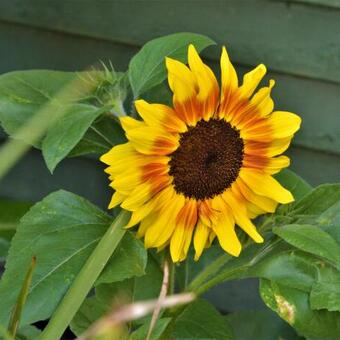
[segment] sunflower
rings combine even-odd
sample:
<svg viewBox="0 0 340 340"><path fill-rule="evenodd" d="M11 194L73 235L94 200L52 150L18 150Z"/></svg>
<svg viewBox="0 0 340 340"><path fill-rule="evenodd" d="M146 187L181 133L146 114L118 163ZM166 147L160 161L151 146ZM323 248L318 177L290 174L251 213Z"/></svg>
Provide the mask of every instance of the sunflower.
<svg viewBox="0 0 340 340"><path fill-rule="evenodd" d="M133 213L127 227L132 227L139 224L137 235L144 238L145 247L162 249L169 245L173 262L183 261L186 257L193 238L196 261L217 236L220 245L228 254L239 256L242 246L236 233L236 225L258 244L264 241L251 220L261 214L275 211L278 203L287 204L294 200L293 195L271 176L290 164L289 158L280 154L287 149L294 134L300 127L301 119L293 113L273 110L274 105L270 95L275 82L270 79L269 84L253 94L267 70L262 63L244 76L241 86L238 82L238 77L225 49L223 47L220 61L221 71L221 87L218 83L212 70L203 62L193 46L188 47L188 66L171 58L166 58L165 62L168 73L168 82L173 94L173 107L160 104L152 104L142 100L135 101L135 106L142 120L137 120L130 117L120 118L129 142L114 147L100 159L109 166L105 171L110 175L111 185L115 191L108 208L119 206Z"/></svg>

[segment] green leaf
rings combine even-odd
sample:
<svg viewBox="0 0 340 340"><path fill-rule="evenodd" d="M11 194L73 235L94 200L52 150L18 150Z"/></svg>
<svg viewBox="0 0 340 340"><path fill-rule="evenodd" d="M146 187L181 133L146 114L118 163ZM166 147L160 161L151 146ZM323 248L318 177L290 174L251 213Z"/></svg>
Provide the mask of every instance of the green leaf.
<svg viewBox="0 0 340 340"><path fill-rule="evenodd" d="M17 337L20 340L36 340L41 333L41 331L36 327L32 325L28 325L19 329Z"/></svg>
<svg viewBox="0 0 340 340"><path fill-rule="evenodd" d="M283 339L296 340L299 338L295 331L286 323L270 310L264 310L250 311L247 310L243 311L238 311L227 315L226 318L230 324L235 335L235 339L240 340L260 339L267 340Z"/></svg>
<svg viewBox="0 0 340 340"><path fill-rule="evenodd" d="M336 311L340 312L340 272L331 267L323 266L319 269L319 276L317 282L313 286L310 295L310 303L312 309L326 309L330 311Z"/></svg>
<svg viewBox="0 0 340 340"><path fill-rule="evenodd" d="M25 271L32 257L36 255L37 265L32 280L32 284L22 316L22 325L24 325L48 318L62 297L111 222L111 218L81 197L64 191L59 191L51 194L37 204L23 217L12 242L7 261L5 272L0 282L0 298L1 302L0 317L0 324L7 325L9 314L15 302L24 278Z"/></svg>
<svg viewBox="0 0 340 340"><path fill-rule="evenodd" d="M316 226L310 225L296 225L292 224L294 225L290 225L274 228L273 227L273 232L282 238L288 243L304 251L318 256L324 258L328 260L340 269L340 245L327 233Z"/></svg>
<svg viewBox="0 0 340 340"><path fill-rule="evenodd" d="M147 252L142 242L134 237L132 233L126 233L126 234L115 252L107 264L105 268L97 280L95 284L96 285L103 283L108 283L120 281L130 278L134 276L141 276L145 274L145 270L147 262Z"/></svg>
<svg viewBox="0 0 340 340"><path fill-rule="evenodd" d="M73 149L68 156L73 157L80 156L86 154L95 154L100 155L105 153L110 150L113 146L117 144L121 144L126 142L126 138L123 130L120 125L116 120L109 116L103 115L96 120L91 126L77 145Z"/></svg>
<svg viewBox="0 0 340 340"><path fill-rule="evenodd" d="M340 184L325 184L319 186L313 190L297 203L292 213L297 214L314 215L318 215L322 213L332 206L336 203L340 201Z"/></svg>
<svg viewBox="0 0 340 340"><path fill-rule="evenodd" d="M159 339L166 328L169 324L171 320L171 318L163 318L158 320L153 330L151 335L150 340L155 340ZM148 332L150 324L150 322L146 322L145 324L140 327L129 336L128 340L142 340L146 339Z"/></svg>
<svg viewBox="0 0 340 340"><path fill-rule="evenodd" d="M104 110L91 105L83 104L73 104L67 109L62 117L55 123L57 124L51 126L47 132L47 134L42 143L42 152L47 166L52 173L59 162L66 157L82 138L96 118L104 112Z"/></svg>
<svg viewBox="0 0 340 340"><path fill-rule="evenodd" d="M313 310L310 307L308 293L292 288L265 280L261 280L260 290L261 296L266 305L278 314L283 319L296 329L298 333L310 339L335 340L340 338L340 312L330 312L326 310L319 311Z"/></svg>
<svg viewBox="0 0 340 340"><path fill-rule="evenodd" d="M170 338L181 339L212 339L220 340L234 339L232 330L226 319L207 301L200 299L188 305L176 319L174 323Z"/></svg>
<svg viewBox="0 0 340 340"><path fill-rule="evenodd" d="M296 202L300 200L313 189L311 185L310 185L303 179L292 171L287 169L284 169L279 173L275 175L275 178L288 190L292 193L294 197Z"/></svg>
<svg viewBox="0 0 340 340"><path fill-rule="evenodd" d="M177 33L152 40L145 44L141 50L131 59L129 66L129 78L133 93L135 98L139 97L142 93L164 81L166 77L165 58L168 56L183 62L187 62L187 55L188 45L192 43L198 51L200 51L208 46L215 44L211 39L202 35L191 33Z"/></svg>

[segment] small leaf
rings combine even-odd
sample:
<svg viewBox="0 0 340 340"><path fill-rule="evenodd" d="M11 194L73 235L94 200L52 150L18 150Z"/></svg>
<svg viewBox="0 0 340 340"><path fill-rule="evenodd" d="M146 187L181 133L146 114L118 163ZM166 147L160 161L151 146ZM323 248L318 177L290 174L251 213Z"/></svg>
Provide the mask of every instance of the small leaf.
<svg viewBox="0 0 340 340"><path fill-rule="evenodd" d="M110 217L81 197L65 191L58 191L51 194L35 205L30 210L23 218L12 241L6 265L6 270L0 282L0 299L1 303L0 314L0 324L6 325L20 288L27 267L33 255L39 259L32 280L32 284L22 316L21 324L25 325L48 318L51 314L98 242L107 229L111 221Z"/></svg>
<svg viewBox="0 0 340 340"><path fill-rule="evenodd" d="M340 245L327 233L316 226L310 225L289 225L281 227L273 228L273 232L282 238L288 243L306 252L319 256L328 260L339 268L340 268Z"/></svg>
<svg viewBox="0 0 340 340"><path fill-rule="evenodd" d="M202 35L191 33L177 33L152 40L145 44L141 50L131 59L129 66L129 78L133 93L135 98L139 97L142 93L164 81L166 77L165 60L167 56L174 58L183 62L187 62L187 55L188 45L192 43L198 51L200 51L208 46L215 44L211 39Z"/></svg>
<svg viewBox="0 0 340 340"><path fill-rule="evenodd" d="M218 311L207 301L199 299L187 306L183 311L175 320L170 338L181 339L212 339L220 340L234 339L232 330L227 320L220 315Z"/></svg>
<svg viewBox="0 0 340 340"><path fill-rule="evenodd" d="M137 239L130 233L126 233L123 239L114 254L109 261L101 274L97 280L95 284L96 286L103 283L110 283L124 280L130 278L134 276L141 276L145 274L145 269L147 262L147 253L141 241Z"/></svg>
<svg viewBox="0 0 340 340"><path fill-rule="evenodd" d="M52 173L59 162L68 155L81 139L89 128L96 118L105 111L102 109L98 109L97 107L85 104L73 104L67 109L62 117L57 121L55 125L51 126L47 132L47 134L42 143L42 152L48 168Z"/></svg>
<svg viewBox="0 0 340 340"><path fill-rule="evenodd" d="M325 310L321 311L312 310L310 307L308 293L292 288L262 279L261 281L260 290L261 296L266 305L278 314L283 319L296 329L299 334L304 336L309 339L335 340L340 338L340 312L330 312Z"/></svg>

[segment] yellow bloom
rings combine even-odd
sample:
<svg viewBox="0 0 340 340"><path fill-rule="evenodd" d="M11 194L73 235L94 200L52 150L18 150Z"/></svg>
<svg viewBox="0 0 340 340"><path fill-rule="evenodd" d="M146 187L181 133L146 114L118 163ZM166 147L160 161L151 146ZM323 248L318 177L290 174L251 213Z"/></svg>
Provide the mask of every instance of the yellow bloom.
<svg viewBox="0 0 340 340"><path fill-rule="evenodd" d="M244 76L242 85L238 85L238 77L224 47L221 56L221 90L211 69L203 63L192 44L188 50L188 66L174 59L166 58L169 85L173 93L173 108L160 104L150 104L143 100L136 100L135 105L142 121L127 117L120 119L129 141L125 144L116 146L100 159L109 166L106 170L110 177L111 185L115 190L109 208L119 205L133 214L127 227L132 227L140 223L137 235L144 238L145 246L161 249L169 245L172 258L175 263L186 258L192 238L196 254L195 259L200 257L205 247L209 247L216 236L222 248L231 255L238 256L242 247L235 231L236 224L257 243L263 242L263 238L257 231L251 219L261 214L275 211L278 203L285 204L294 200L292 195L271 176L289 165L289 157L279 155L287 149L294 134L300 127L301 119L293 113L273 110L274 105L270 95L274 80L254 94L255 90L266 72L266 68L262 64Z"/></svg>

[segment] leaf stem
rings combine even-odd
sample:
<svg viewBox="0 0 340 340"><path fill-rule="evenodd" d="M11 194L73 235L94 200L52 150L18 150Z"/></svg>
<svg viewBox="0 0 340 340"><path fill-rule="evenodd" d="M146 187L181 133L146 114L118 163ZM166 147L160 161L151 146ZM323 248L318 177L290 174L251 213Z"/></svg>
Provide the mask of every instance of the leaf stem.
<svg viewBox="0 0 340 340"><path fill-rule="evenodd" d="M94 250L77 276L61 302L54 313L47 326L41 335L40 340L60 339L65 330L80 307L93 285L116 248L124 235L126 230L122 228L127 224L129 217L129 213L123 210L122 210L108 229Z"/></svg>

